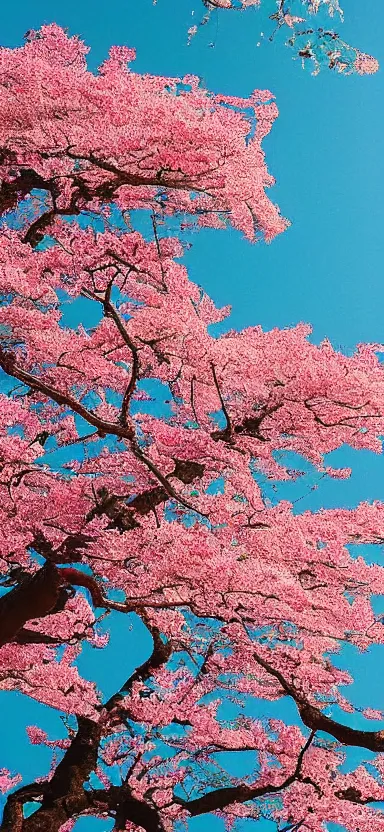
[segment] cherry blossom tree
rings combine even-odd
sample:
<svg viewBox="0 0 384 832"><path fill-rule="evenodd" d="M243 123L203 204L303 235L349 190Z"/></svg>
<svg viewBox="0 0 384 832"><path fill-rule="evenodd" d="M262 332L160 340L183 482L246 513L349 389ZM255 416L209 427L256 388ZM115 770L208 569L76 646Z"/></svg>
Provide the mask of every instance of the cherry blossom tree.
<svg viewBox="0 0 384 832"><path fill-rule="evenodd" d="M0 54L0 172L1 178L0 211L12 210L32 193L46 193L46 211L38 204L36 221L30 224L25 234L25 241L34 245L42 239L54 216L72 216L113 204L123 212L146 208L168 214L183 212L198 215L200 223L220 227L228 220L252 239L259 232L268 240L285 229L286 223L264 192L274 181L266 169L260 142L269 132L278 112L271 92L257 90L247 99L210 94L199 85L199 79L193 76L172 79L138 75L128 69L135 56L134 50L115 46L96 76L87 71L85 56L88 50L77 38L67 38L63 31L51 25L38 33L30 32L22 49L3 49Z"/></svg>
<svg viewBox="0 0 384 832"><path fill-rule="evenodd" d="M260 142L277 114L270 93L258 92L246 102L207 94L193 78L178 80L135 75L125 67L133 53L115 48L97 76L86 71L84 45L54 25L29 34L24 48L0 51L1 162L2 168L0 258L1 473L0 486L2 594L0 598L0 689L16 690L72 717L65 739L54 741L37 725L28 726L29 742L54 749L53 765L46 778L20 785L18 772L0 771L0 790L7 793L1 832L70 832L79 816L113 818L114 830L169 832L184 829L189 819L213 811L231 830L244 818L272 818L280 830L319 832L327 822L340 823L351 832L384 831L384 813L373 805L384 798L383 731L369 730L369 720L383 717L367 705L363 731L332 718L334 705L353 715L355 708L339 689L353 680L337 667L337 654L345 642L360 650L384 643L384 625L372 608L372 595L383 594L384 569L351 556L348 545L384 541L384 506L379 503L298 515L288 502L267 503L260 479L289 480L298 476L282 463L287 450L303 456L325 475L344 478L350 471L328 468L324 456L343 445L380 453L384 424L384 369L377 356L381 345L363 345L349 358L326 343L314 346L307 326L264 332L258 326L213 337L211 327L227 316L188 277L179 240L161 234L163 216L189 213L199 223L221 226L229 222L253 239L263 234L267 241L286 226L264 191L270 183ZM80 673L75 662L85 641L102 651L106 644L97 619L113 614L139 616L151 636L149 655L107 700ZM254 697L267 703L288 698L297 708L298 724L245 716L244 705ZM97 310L97 324L67 328L62 319L65 302L83 309L85 300ZM375 752L370 765L343 772L346 750L357 747ZM147 408L154 379L167 391L169 406L165 416ZM153 232L150 239L132 228L130 214L141 206L151 213ZM228 759L247 751L252 761L245 779L230 775ZM228 718L228 701L238 715Z"/></svg>
<svg viewBox="0 0 384 832"><path fill-rule="evenodd" d="M362 75L375 73L379 66L378 61L373 57L346 43L334 28L329 28L329 18L338 19L339 24L343 22L343 13L338 0L275 0L206 0L202 0L206 11L198 23L191 26L188 33L190 38L196 34L200 26L208 23L213 12L220 14L222 10L237 11L245 11L246 9L264 7L268 10L274 6L276 10L268 16L274 26L269 37L270 41L274 40L275 36L281 32L287 37L286 44L294 50L296 57L300 59L303 66L310 65L312 69L312 74L317 75L324 66L344 75L357 74Z"/></svg>

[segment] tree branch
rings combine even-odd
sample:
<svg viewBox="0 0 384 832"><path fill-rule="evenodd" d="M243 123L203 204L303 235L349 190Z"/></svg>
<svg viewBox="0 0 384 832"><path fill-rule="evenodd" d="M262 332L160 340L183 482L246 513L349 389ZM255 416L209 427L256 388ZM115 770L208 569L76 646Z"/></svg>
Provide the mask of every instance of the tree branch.
<svg viewBox="0 0 384 832"><path fill-rule="evenodd" d="M91 793L86 792L82 786L96 766L101 732L100 725L82 716L78 721L78 731L55 771L51 780L41 784L34 784L24 787L10 795L7 800L0 832L59 832L60 827L69 819L92 806ZM42 806L28 818L23 820L23 805L32 797L42 796Z"/></svg>
<svg viewBox="0 0 384 832"><path fill-rule="evenodd" d="M216 372L215 367L213 362L211 362L211 367L215 386L220 402L221 406L226 422L226 426L223 431L215 432L214 438L219 438L219 433L221 438L227 441L231 441L232 433L232 427L230 418L218 381Z"/></svg>
<svg viewBox="0 0 384 832"><path fill-rule="evenodd" d="M123 398L121 413L121 423L124 427L128 428L129 408L132 395L134 392L139 375L139 360L138 351L115 307L111 302L110 298L113 281L110 281L107 290L103 299L91 292L84 290L83 293L86 297L90 297L94 300L98 301L103 305L105 316L112 318L124 342L130 350L132 357L132 364L131 377Z"/></svg>
<svg viewBox="0 0 384 832"><path fill-rule="evenodd" d="M6 352L0 346L0 366L7 374L14 377L35 391L45 395L60 405L66 406L79 415L95 427L102 433L115 435L124 439L132 439L132 431L124 426L105 421L82 405L68 393L61 392L38 377L24 370L18 366L15 359L11 354Z"/></svg>
<svg viewBox="0 0 384 832"><path fill-rule="evenodd" d="M62 584L62 579L59 572L53 564L47 561L45 565L36 573L25 578L20 584L0 598L0 646L15 640L19 632L28 620L42 617L52 612L59 598L60 588Z"/></svg>
<svg viewBox="0 0 384 832"><path fill-rule="evenodd" d="M313 730L300 752L294 772L290 775L281 783L276 785L272 784L261 786L250 786L243 784L238 785L215 790L193 800L187 801L176 798L175 802L182 806L193 816L224 809L225 807L234 803L244 803L268 794L276 793L286 788L290 785L299 777L305 753L308 749L312 742L315 733Z"/></svg>
<svg viewBox="0 0 384 832"><path fill-rule="evenodd" d="M322 731L328 733L344 745L367 748L372 751L380 752L384 751L384 731L366 731L354 729L343 725L327 716L318 708L309 704L295 688L284 677L278 670L274 668L259 655L254 652L254 658L267 672L278 680L282 688L286 694L293 698L297 705L301 719L306 726L314 731Z"/></svg>
<svg viewBox="0 0 384 832"><path fill-rule="evenodd" d="M206 515L178 494L169 481L156 466L144 453L138 444L132 427L106 421L98 417L74 399L71 395L61 392L37 377L19 367L13 355L5 351L0 346L0 366L7 374L16 378L34 390L45 395L57 403L68 407L98 429L101 435L114 435L129 442L134 456L143 463L163 486L169 496L189 510L206 518Z"/></svg>

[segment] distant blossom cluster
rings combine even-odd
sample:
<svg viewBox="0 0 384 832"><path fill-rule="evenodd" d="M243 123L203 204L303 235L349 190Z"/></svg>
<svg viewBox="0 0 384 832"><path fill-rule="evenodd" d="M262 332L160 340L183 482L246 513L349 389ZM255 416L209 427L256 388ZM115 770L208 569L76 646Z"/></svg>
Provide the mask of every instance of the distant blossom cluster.
<svg viewBox="0 0 384 832"><path fill-rule="evenodd" d="M344 42L337 32L328 28L327 17L337 17L343 23L343 11L337 0L293 0L290 4L285 0L275 0L276 11L269 16L275 27L268 39L272 41L281 28L285 33L287 27L291 31L286 44L294 49L295 57L301 60L303 67L309 64L314 68L312 74L317 75L323 67L330 69L345 75L356 74L360 75L373 74L379 69L379 63L375 58ZM194 23L188 30L189 43L197 33L200 27L209 23L212 12L224 10L238 11L263 6L262 0L202 0L207 12L198 23ZM314 29L313 18L318 18L322 25Z"/></svg>

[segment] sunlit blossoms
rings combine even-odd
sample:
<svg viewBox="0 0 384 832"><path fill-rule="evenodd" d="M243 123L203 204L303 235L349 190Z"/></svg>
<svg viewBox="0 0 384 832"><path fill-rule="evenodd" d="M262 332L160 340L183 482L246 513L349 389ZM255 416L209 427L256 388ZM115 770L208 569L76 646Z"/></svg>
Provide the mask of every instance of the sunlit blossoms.
<svg viewBox="0 0 384 832"><path fill-rule="evenodd" d="M372 804L384 800L383 771L384 733L371 723L383 717L368 700L359 712L363 727L352 727L356 709L345 688L354 680L337 662L342 644L358 652L384 643L384 619L374 611L373 598L384 594L384 568L355 552L360 544L381 545L384 539L384 505L377 501L352 508L298 513L289 501L267 499L266 486L299 478L286 456L294 453L322 476L347 479L350 469L330 467L326 455L343 446L380 454L384 425L384 370L381 344L362 345L348 357L326 342L314 345L308 325L266 332L256 326L214 337L211 327L228 317L188 276L179 239L165 235L165 217L193 215L199 223L220 227L229 222L249 236L270 239L286 226L264 190L270 184L260 143L278 114L270 93L258 91L249 101L207 94L192 76L180 80L134 75L127 68L133 50L114 48L97 76L86 70L84 45L54 25L30 34L23 49L0 51L0 93L2 152L0 263L0 360L2 388L0 400L0 520L2 588L0 599L0 690L21 693L63 713L63 737L54 740L37 723L27 726L32 755L40 745L52 750L51 770L34 782L20 784L18 772L0 771L0 790L7 794L1 832L71 832L78 817L103 818L125 832L178 832L194 817L214 812L230 831L238 820L268 818L291 830L320 831L326 823L340 823L350 832L384 831L384 814ZM103 652L111 615L139 620L150 644L141 664L106 701L93 681L83 678L76 663L85 642ZM255 717L252 706L259 699L266 705L286 698L293 705L298 721ZM370 765L343 767L347 749L369 751ZM140 206L150 211L150 233L135 231L133 214ZM248 754L246 775L231 775L231 757ZM70 328L64 314L75 309L78 321ZM122 666L134 644L128 637Z"/></svg>
<svg viewBox="0 0 384 832"><path fill-rule="evenodd" d="M0 170L1 177L0 204L2 211L13 209L32 192L39 219L26 230L26 240L31 244L41 241L53 215L75 215L84 210L98 210L113 205L124 211L147 208L167 214L183 211L198 215L201 224L222 227L228 221L252 239L262 234L269 240L285 229L286 223L265 193L274 181L266 168L261 143L270 130L278 112L271 92L257 90L247 99L209 94L194 76L170 79L132 73L129 66L134 58L134 49L114 47L96 75L86 70L85 56L88 50L77 37L69 38L58 26L43 27L40 33L29 32L26 44L20 49L1 49L0 54ZM45 192L45 211L38 205L40 192Z"/></svg>

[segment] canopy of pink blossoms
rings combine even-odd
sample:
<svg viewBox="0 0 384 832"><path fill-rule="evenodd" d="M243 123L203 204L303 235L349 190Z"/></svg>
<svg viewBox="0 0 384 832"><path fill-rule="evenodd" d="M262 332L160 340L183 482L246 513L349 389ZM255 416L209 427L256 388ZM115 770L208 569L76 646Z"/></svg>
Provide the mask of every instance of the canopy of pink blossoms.
<svg viewBox="0 0 384 832"><path fill-rule="evenodd" d="M1 832L69 832L79 816L113 818L116 830L172 832L193 817L214 811L230 831L237 819L270 817L291 830L320 831L326 823L340 823L350 832L384 831L384 813L373 806L384 799L384 732L370 729L368 720L383 718L366 703L364 730L351 726L355 708L343 690L353 679L338 667L337 654L345 643L360 651L384 643L384 621L373 612L372 597L384 594L384 569L350 553L350 544L379 544L384 540L384 507L380 502L299 515L288 502L268 503L260 482L298 477L282 463L287 450L301 455L325 475L346 478L350 471L329 468L324 455L344 445L379 453L384 432L384 368L377 355L382 345L362 345L348 358L326 342L314 346L308 326L265 332L258 326L213 337L210 327L227 316L187 275L179 240L159 235L157 215L189 211L201 221L216 224L226 218L252 238L259 227L268 239L285 226L263 190L270 183L259 144L276 114L269 92L252 97L257 124L253 134L243 101L208 95L190 78L184 91L175 80L130 74L125 65L131 53L115 48L97 76L86 72L83 44L53 26L31 34L24 49L0 51L2 158L0 261L0 363L3 385L0 403L0 559L5 590L0 599L0 689L20 692L72 717L64 738L55 742L37 725L28 726L29 743L55 749L48 777L18 787L17 772L0 771L0 791L8 791ZM139 615L153 642L141 665L107 701L75 663L84 641L103 651L107 641L97 619L108 614ZM245 715L253 697L270 703L287 697L297 706L297 724ZM141 205L154 210L152 240L131 229L127 212ZM218 755L249 752L251 761L247 777L232 777ZM350 747L372 751L371 764L345 773L342 764ZM166 415L148 407L155 380L167 391ZM77 302L83 321L74 329L64 325L63 308ZM340 723L331 716L336 705L347 714ZM87 210L92 214L87 228L76 217ZM238 715L229 719L224 705L231 701ZM90 303L95 312L92 326L86 322ZM119 208L127 224L112 222ZM26 818L25 805L35 802L36 810ZM94 215L106 223L96 232Z"/></svg>

